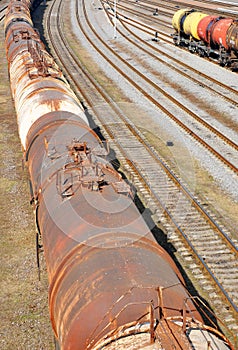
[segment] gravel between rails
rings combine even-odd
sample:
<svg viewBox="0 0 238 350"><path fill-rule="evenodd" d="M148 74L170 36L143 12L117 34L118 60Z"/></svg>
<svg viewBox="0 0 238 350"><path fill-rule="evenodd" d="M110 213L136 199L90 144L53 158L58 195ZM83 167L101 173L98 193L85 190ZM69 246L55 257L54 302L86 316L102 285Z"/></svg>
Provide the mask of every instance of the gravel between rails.
<svg viewBox="0 0 238 350"><path fill-rule="evenodd" d="M150 111L149 115L153 121L157 121L158 125L162 127L166 124L166 131L172 135L178 132L177 128L163 113L158 111L130 86L122 77L118 76L112 68L89 46L87 44L75 29L75 34L90 53L94 56L97 63L106 73L109 78L119 85L121 90L123 91L133 104L141 106L145 110ZM223 165L212 157L208 152L201 147L195 142L185 135L184 140L189 151L211 175L219 185L232 197L234 201L238 202L238 184L237 177L232 174L228 169L224 169ZM92 4L88 3L88 8L91 20L98 32L118 51L118 46L125 41L118 36L114 41L111 36L112 34L112 27L100 9L100 2L95 0ZM233 86L237 86L237 75L234 73L223 69L209 62L203 62L202 71L206 70L203 66L207 66L208 71L205 73L215 75L219 74L219 79L224 79L228 84L227 76L230 76L229 81ZM231 109L229 116L232 118L237 107L234 111L224 100L218 100L214 106L212 97L210 99L210 108L218 108L220 104L220 111L226 111L227 115ZM225 131L235 140L238 136L234 130L230 130L227 127ZM73 27L77 29L76 21L74 15L74 8L71 4L71 11ZM194 59L201 64L201 59L187 53L187 57L191 58L191 64L194 64ZM200 100L203 98L207 100L207 95L202 87L200 87ZM186 86L189 91L193 91L194 87L193 85L186 82ZM161 70L161 74L165 74L164 70L158 66L158 74ZM132 65L134 60L128 56L128 59ZM179 100L180 96L178 91L177 97ZM150 65L154 64L153 59ZM138 62L134 63L138 65ZM198 63L196 67L198 69ZM199 88L197 85L197 91Z"/></svg>

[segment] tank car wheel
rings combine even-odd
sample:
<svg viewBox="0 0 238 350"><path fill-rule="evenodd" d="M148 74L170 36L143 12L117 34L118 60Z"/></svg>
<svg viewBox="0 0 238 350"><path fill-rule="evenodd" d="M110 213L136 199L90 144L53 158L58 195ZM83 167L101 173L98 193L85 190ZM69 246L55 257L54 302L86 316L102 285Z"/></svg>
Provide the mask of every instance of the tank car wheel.
<svg viewBox="0 0 238 350"><path fill-rule="evenodd" d="M201 57L205 57L205 53L203 49L199 48L198 49L197 51L199 56Z"/></svg>
<svg viewBox="0 0 238 350"><path fill-rule="evenodd" d="M226 61L225 58L221 57L219 59L219 64L222 68L223 67L226 65Z"/></svg>

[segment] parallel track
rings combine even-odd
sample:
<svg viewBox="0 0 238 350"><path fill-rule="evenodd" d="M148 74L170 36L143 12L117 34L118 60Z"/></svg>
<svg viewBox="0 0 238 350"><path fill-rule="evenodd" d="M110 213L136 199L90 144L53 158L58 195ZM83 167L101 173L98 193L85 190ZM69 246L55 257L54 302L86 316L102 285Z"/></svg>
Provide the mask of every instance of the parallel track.
<svg viewBox="0 0 238 350"><path fill-rule="evenodd" d="M237 151L238 149L238 145L223 134L214 128L192 111L181 103L181 102L174 98L161 88L154 82L125 60L108 45L102 40L98 34L90 24L88 21L88 24L93 32L95 36L102 45L106 47L106 49L119 59L124 65L128 67L147 83L156 91L160 93L178 107L195 120L204 126L210 131L220 138L226 143ZM136 82L123 72L123 70L111 60L110 64L123 76L137 89L149 100L162 111L171 119L175 122L186 132L190 135L212 153L216 157L220 160L234 172L234 173L238 173L237 167L233 164L221 154L212 147L198 135L188 126L182 121L173 114L156 99L150 94L146 91ZM107 60L106 55L101 52L99 53ZM96 45L92 42L95 49L97 49Z"/></svg>
<svg viewBox="0 0 238 350"><path fill-rule="evenodd" d="M136 35L125 23L127 23L140 30L152 36L156 31L158 34L158 38L164 42L171 44L171 40L164 40L164 33L146 25L131 18L129 19L122 15L118 12L118 19L122 25L130 35L137 40L132 41L128 35L126 36L122 31L118 30L123 37L134 45L140 48L142 47L137 43L139 42L146 46L150 49L159 54L160 55L155 55L150 51L143 49L146 54L158 61L162 63L183 76L190 79L198 84L202 84L204 88L205 88L211 92L216 94L224 99L228 102L237 105L238 91L230 86L226 85L220 81L209 76L199 71L187 64L178 60L178 59L146 41L143 41L140 36ZM207 80L207 84L203 81L197 79L193 77L188 73L186 73L183 69L187 70ZM176 67L169 63L165 59L161 59L161 55L165 57L179 65L182 69L177 69ZM212 86L220 86L224 91L224 93L218 91ZM113 12L106 12L112 19L113 17ZM227 96L227 92L234 96L233 98ZM105 1L102 1L104 8ZM143 29L143 27L146 28L148 29Z"/></svg>
<svg viewBox="0 0 238 350"><path fill-rule="evenodd" d="M174 11L178 8L185 8L189 7L202 11L206 12L220 15L227 16L227 10L231 9L231 10L235 8L235 4L234 6L235 1L234 0L232 4L228 2L212 2L208 0L201 0L197 1L197 6L194 2L192 6L191 5L190 1L189 3L185 1L178 1L174 0L168 1L165 0L157 1L144 0L139 2L139 6L143 8L145 9L143 10L152 10L157 7L169 10ZM134 5L138 8L138 3L130 0L123 0L123 2ZM233 11L235 12L229 12L229 16L236 19L237 17L237 12ZM219 10L213 7L214 5L219 6ZM145 5L141 5L141 3L151 5L149 6ZM202 3L207 4L203 6L202 7ZM163 11L163 15L167 13Z"/></svg>
<svg viewBox="0 0 238 350"><path fill-rule="evenodd" d="M7 6L4 6L0 8L0 22L2 22L5 18L5 12L7 8Z"/></svg>
<svg viewBox="0 0 238 350"><path fill-rule="evenodd" d="M132 9L131 7L124 6L120 1L117 5L117 7L118 9L126 11L126 12L134 15L144 19L151 23L156 24L163 27L168 28L170 32L172 28L170 22L171 24L171 19L173 15L173 13L169 14L160 10L160 15L164 15L170 19L167 22L162 19L155 16L153 16L153 10L155 10L156 9L151 9L151 12L148 14L143 13L145 12L138 11L137 6L136 9ZM104 1L107 2L110 6L112 3L112 1L108 0ZM169 34L168 37L169 39Z"/></svg>
<svg viewBox="0 0 238 350"><path fill-rule="evenodd" d="M169 24L162 19L165 14L160 8L159 13L159 17L152 15L152 11L149 15L137 10L137 6L134 10L133 8L124 6L120 4L117 5L117 8L123 10L121 11L125 11L119 15L118 9L116 14L121 17L119 19L125 23L135 23L134 27L135 26L141 30L150 34L154 37L155 31L157 34L159 39L163 40L162 41L170 44L172 41L171 35L174 31L171 24L172 17L175 12L178 9L174 9L172 14L170 16L168 13L165 15L169 17ZM154 27L144 24L144 30L142 27L142 23L132 18L128 19L127 13L128 13L138 18L144 19L145 23L152 23ZM104 0L104 3L108 3L113 12L113 2L108 0ZM211 61L213 61L218 62L210 57L204 57L202 58ZM158 28L162 27L167 28L167 33ZM226 17L233 17L227 14ZM237 19L237 16L232 16L236 19ZM181 47L179 48L188 51ZM210 11L213 15L213 11ZM156 29L155 26L159 26ZM209 11L206 12L209 13Z"/></svg>

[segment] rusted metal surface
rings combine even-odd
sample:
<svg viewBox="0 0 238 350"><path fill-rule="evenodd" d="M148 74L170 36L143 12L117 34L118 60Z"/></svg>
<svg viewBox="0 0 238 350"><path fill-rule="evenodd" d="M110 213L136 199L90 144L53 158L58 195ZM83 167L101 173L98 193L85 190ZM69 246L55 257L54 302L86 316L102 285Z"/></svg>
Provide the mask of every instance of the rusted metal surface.
<svg viewBox="0 0 238 350"><path fill-rule="evenodd" d="M210 28L211 34L211 39L214 44L223 46L226 49L228 49L227 40L226 41L227 35L227 33L228 29L233 21L233 19L229 18L226 18L222 19L218 20L220 21L215 22L211 29Z"/></svg>
<svg viewBox="0 0 238 350"><path fill-rule="evenodd" d="M238 54L238 20L232 23L227 32L227 44L229 48L234 49Z"/></svg>
<svg viewBox="0 0 238 350"><path fill-rule="evenodd" d="M59 111L64 111L79 116L86 124L88 122L76 97L63 76L61 71L52 58L46 51L38 35L28 23L15 22L17 23L10 26L6 34L6 47L9 66L9 71L11 78L11 86L17 114L19 131L20 136L23 147L26 148L26 138L31 126L43 116L50 112Z"/></svg>
<svg viewBox="0 0 238 350"><path fill-rule="evenodd" d="M57 132L58 126L49 128L42 132L32 145L27 157L34 189L42 185L38 198L40 205L38 211L38 221L41 232L47 232L43 237L50 282L50 312L55 333L61 341L63 349L70 349L71 342L79 349L90 348L110 331L135 320L148 320L150 303L154 299L154 308L159 316L158 287L163 288L161 292L163 314L167 316L181 316L182 302L187 294L180 280L181 276L164 250L157 246L147 226L131 200L129 187L124 186L122 195L115 184L123 183L119 175L106 163L92 161L95 156L86 145L95 144L95 135L83 133L82 138L88 142L69 143L66 150L68 163L64 163L66 158L57 147L67 144L66 138L74 132L79 135L84 130L81 125L63 123L65 134ZM39 150L44 138L48 139L55 146L56 168L47 149L40 155ZM42 164L44 158L44 171L42 170L42 181L39 181L37 163ZM195 318L199 320L199 315L191 303ZM60 168L58 162L63 162ZM124 188L128 188L127 194Z"/></svg>
<svg viewBox="0 0 238 350"><path fill-rule="evenodd" d="M6 20L6 43L12 92L16 108L20 136L30 174L32 193L31 201L35 207L37 224L42 237L50 284L49 303L52 325L61 350L92 349L111 339L116 340L124 334L135 334L147 332L150 336L148 345L161 338L160 327L171 319L184 320L177 325L171 323L169 338L184 339L182 349L189 349L182 325L186 326L189 318L202 323L202 319L185 289L181 275L169 255L158 245L141 215L134 204L130 187L112 167L106 159L108 150L90 128L84 112L57 65L45 50L38 36L32 28L28 8L30 1L17 1L18 6L22 6L21 11L16 9L15 1L9 5L9 14ZM185 309L183 303L187 300Z"/></svg>
<svg viewBox="0 0 238 350"><path fill-rule="evenodd" d="M164 287L163 300L163 307L166 312L167 316L181 316L182 305L181 301L185 298L186 292L172 269L163 257L163 252L159 249L149 240L133 234L125 233L109 233L99 235L95 240L91 239L75 248L59 268L56 275L58 279L52 280L50 294L51 315L55 331L60 338L65 339L63 348L70 349L69 345L71 340L77 349L93 348L96 342L98 341L110 331L115 331L119 327L136 320L140 325L150 320L149 306L152 299L155 305L156 318L158 319L158 300L156 287L159 285ZM194 318L199 317L193 305Z"/></svg>
<svg viewBox="0 0 238 350"><path fill-rule="evenodd" d="M11 1L6 13L6 17L4 25L6 31L6 29L8 29L11 24L15 24L16 20L20 20L22 22L24 21L29 23L32 27L33 25L30 15L30 8L32 1L30 0L25 0L23 1Z"/></svg>
<svg viewBox="0 0 238 350"><path fill-rule="evenodd" d="M50 282L50 309L52 322L56 336L61 339L62 349L70 349L71 343L79 349L90 348L111 330L135 320L148 320L150 303L154 300L155 311L159 316L158 287L162 288L163 311L166 316L181 316L182 302L187 293L180 281L181 277L173 262L162 248L158 247L142 217L131 200L130 188L122 181L120 176L103 159L98 157L97 153L101 154L96 135L84 125L70 118L62 121L62 125L52 123L56 118L54 112L51 127L45 128L46 118L31 127L32 136L42 130L31 146L28 155L28 164L34 191L39 202L38 221L43 238ZM191 303L195 318L200 319L199 315ZM77 142L69 140L69 136L78 136ZM49 140L46 147L45 140Z"/></svg>

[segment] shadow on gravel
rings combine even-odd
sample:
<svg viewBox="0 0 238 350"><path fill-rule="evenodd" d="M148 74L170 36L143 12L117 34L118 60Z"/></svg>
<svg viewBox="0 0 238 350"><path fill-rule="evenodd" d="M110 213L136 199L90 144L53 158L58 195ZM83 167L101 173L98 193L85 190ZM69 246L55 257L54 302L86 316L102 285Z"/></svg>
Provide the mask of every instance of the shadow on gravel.
<svg viewBox="0 0 238 350"><path fill-rule="evenodd" d="M38 31L40 35L41 39L45 46L47 51L50 53L51 52L46 39L45 36L45 32L43 24L44 16L46 10L48 6L47 1L37 0L35 1L34 2L34 6L33 6L31 14L34 25L34 26Z"/></svg>

